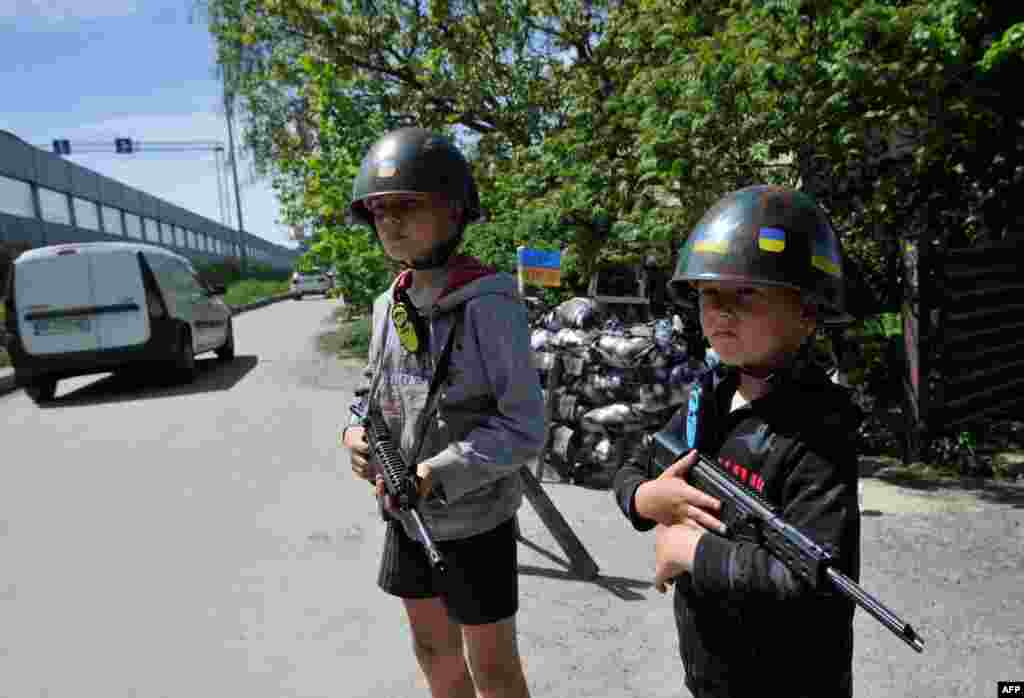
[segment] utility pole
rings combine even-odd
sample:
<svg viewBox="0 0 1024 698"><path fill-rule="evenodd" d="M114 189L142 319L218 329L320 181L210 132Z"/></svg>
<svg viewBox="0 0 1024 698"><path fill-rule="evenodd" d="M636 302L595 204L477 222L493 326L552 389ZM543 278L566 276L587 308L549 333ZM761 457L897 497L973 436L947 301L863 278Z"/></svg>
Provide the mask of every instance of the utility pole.
<svg viewBox="0 0 1024 698"><path fill-rule="evenodd" d="M238 224L237 229L238 243L241 259L241 270L243 274L246 272L248 254L246 248L242 243L244 232L241 203L233 134L233 110L229 108L227 121L229 138L229 145L230 151L229 155L233 176L234 183L235 201L237 209L237 220Z"/></svg>
<svg viewBox="0 0 1024 698"><path fill-rule="evenodd" d="M218 201L221 224L227 226L226 219L227 219L223 177L221 175L220 158L223 148L219 148L215 150L215 158L218 177L217 185L218 193Z"/></svg>
<svg viewBox="0 0 1024 698"><path fill-rule="evenodd" d="M223 97L227 123L229 142L229 155L233 175L236 205L237 209L237 231L241 270L243 276L247 269L247 251L243 241L244 230L236 158L236 152L233 133L234 94L227 89L227 82L225 78L224 83Z"/></svg>

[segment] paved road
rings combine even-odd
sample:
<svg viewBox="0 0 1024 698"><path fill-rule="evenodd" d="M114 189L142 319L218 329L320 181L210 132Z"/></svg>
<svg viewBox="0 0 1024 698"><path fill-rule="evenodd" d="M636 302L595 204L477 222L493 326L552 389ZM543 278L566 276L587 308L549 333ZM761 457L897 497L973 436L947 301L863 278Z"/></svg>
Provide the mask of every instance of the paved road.
<svg viewBox="0 0 1024 698"><path fill-rule="evenodd" d="M210 698L400 698L426 695L405 633L399 604L375 589L376 566L382 533L367 486L354 481L333 443L359 369L318 354L317 335L330 330L331 300L278 303L235 318L239 358L229 366L202 359L199 379L189 388L106 376L63 381L54 406L40 410L21 391L0 397L0 697ZM913 491L870 479L865 494L863 585L911 622L927 641L926 654L916 655L864 613L857 614L856 696L992 696L998 679L1024 679L1024 497L1018 489ZM682 696L670 598L652 590L653 539L630 530L607 492L546 482L547 489L603 570L598 584L575 580L565 573L564 555L527 503L521 513L521 644L534 697Z"/></svg>

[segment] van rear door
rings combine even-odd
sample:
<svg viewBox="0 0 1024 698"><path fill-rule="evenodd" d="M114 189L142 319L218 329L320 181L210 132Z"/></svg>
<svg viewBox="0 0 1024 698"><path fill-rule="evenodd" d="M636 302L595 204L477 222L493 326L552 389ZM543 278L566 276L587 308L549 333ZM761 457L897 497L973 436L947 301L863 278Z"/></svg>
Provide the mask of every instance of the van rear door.
<svg viewBox="0 0 1024 698"><path fill-rule="evenodd" d="M92 271L88 256L72 249L56 248L45 256L15 264L14 279L14 296L16 304L17 328L26 351L32 355L54 354L98 349L99 340L95 315L91 310L95 305L92 280Z"/></svg>
<svg viewBox="0 0 1024 698"><path fill-rule="evenodd" d="M115 249L89 255L91 264L95 303L97 311L97 332L101 349L116 349L141 344L148 340L150 332L145 291L138 252L127 249Z"/></svg>

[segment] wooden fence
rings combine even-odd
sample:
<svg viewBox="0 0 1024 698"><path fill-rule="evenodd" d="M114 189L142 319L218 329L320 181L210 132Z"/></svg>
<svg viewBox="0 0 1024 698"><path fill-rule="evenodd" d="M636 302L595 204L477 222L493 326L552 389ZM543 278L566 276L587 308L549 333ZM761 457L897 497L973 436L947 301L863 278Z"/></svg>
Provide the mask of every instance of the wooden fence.
<svg viewBox="0 0 1024 698"><path fill-rule="evenodd" d="M989 420L1019 417L1024 405L1024 245L1006 242L971 248L943 249L935 245L906 245L904 249L905 284L902 314L907 367L904 383L906 397L907 449L904 459L917 460L926 452L931 441L938 433L967 429Z"/></svg>

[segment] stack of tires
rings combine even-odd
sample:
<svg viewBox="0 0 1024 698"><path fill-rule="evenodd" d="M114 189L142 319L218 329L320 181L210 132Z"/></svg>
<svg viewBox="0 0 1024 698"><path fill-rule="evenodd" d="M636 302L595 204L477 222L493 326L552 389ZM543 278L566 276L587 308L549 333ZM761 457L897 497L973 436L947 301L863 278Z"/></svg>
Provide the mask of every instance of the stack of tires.
<svg viewBox="0 0 1024 698"><path fill-rule="evenodd" d="M602 313L595 302L586 298L572 298L534 320L531 342L551 416L549 441L545 449L546 462L565 479L582 485L605 486L624 463L643 457L643 437L661 428L687 397L686 387L705 370L704 361L691 357L684 338L670 320L662 319L648 323L625 326L613 313ZM556 385L548 385L548 375L558 361L561 366Z"/></svg>

